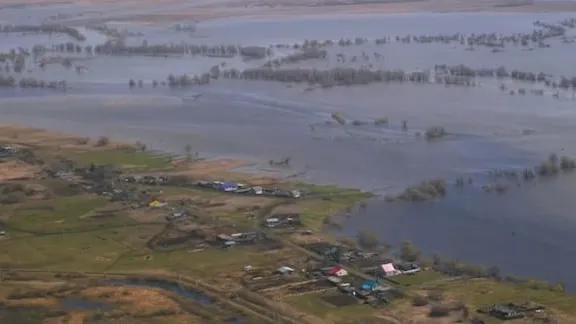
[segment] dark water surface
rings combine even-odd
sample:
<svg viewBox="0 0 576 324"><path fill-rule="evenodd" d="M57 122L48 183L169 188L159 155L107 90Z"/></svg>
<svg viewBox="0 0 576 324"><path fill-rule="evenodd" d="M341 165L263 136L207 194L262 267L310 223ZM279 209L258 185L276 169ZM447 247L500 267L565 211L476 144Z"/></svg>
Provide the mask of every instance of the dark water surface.
<svg viewBox="0 0 576 324"><path fill-rule="evenodd" d="M576 230L576 223L571 211L574 206L572 197L576 183L576 173L557 178L541 180L535 183L524 184L520 187L511 187L506 194L484 193L478 186L463 188L450 188L448 197L437 201L418 203L389 203L377 199L364 211L358 211L351 217L346 219L344 233L353 234L362 229L370 229L378 233L383 242L398 245L405 240L411 240L426 253L435 253L487 265L498 265L505 273L545 279L556 282L564 282L571 291L576 291L576 281L572 269L576 264L576 238L574 234ZM561 267L549 266L562 263Z"/></svg>

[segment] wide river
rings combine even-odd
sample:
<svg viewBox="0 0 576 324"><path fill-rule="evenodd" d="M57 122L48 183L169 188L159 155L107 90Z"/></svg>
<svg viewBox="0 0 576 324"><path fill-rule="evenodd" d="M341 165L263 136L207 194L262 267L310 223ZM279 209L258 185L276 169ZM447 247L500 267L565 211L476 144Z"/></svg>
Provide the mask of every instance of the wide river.
<svg viewBox="0 0 576 324"><path fill-rule="evenodd" d="M127 89L127 79L164 80L168 74L186 71L204 71L215 63L199 60L163 61L102 58L85 63L92 71L81 76L69 71L52 77L69 81L70 88L66 94L38 90L0 89L0 122L42 127L81 135L118 137L146 142L155 148L181 153L187 143L202 155L210 157L224 156L242 158L267 168L267 160L291 156L293 163L287 173L302 172L302 180L320 183L331 183L384 193L400 189L428 178L442 177L451 183L459 174L469 175L479 179L475 186L459 189L451 188L447 199L425 203L388 203L378 199L349 219L343 232L352 235L364 228L375 230L383 242L395 244L410 238L423 250L488 265L499 265L505 272L567 283L570 289L576 290L576 276L572 270L576 265L576 199L572 199L576 178L570 175L512 188L504 195L486 194L479 187L487 171L497 168L521 168L533 166L553 152L576 157L576 102L568 98L512 96L499 92L490 82L474 88L456 88L437 85L376 85L304 92L302 87L247 81L219 81L199 88L171 90L163 88ZM495 32L503 34L531 32L533 20L556 22L570 15L495 14L411 14L392 16L347 16L270 20L241 20L215 21L199 24L197 34L190 42L265 44L359 36L373 38L384 36L434 34L454 32ZM501 53L492 53L486 48L472 52L450 45L392 45L377 49L384 55L386 68L427 69L436 64L465 64L477 67L506 67L567 76L576 75L576 65L571 63L576 52L575 45L551 41L553 47L526 52L512 48ZM340 111L351 120L371 120L386 116L392 122L389 127L324 125L334 111ZM430 143L414 135L436 125L442 125L452 134L444 140ZM169 35L167 29L127 25L127 29L141 30L152 43ZM9 21L18 10L0 10L0 20ZM2 43L3 47L30 46L30 40L21 39L22 45ZM182 100L186 95L204 93L198 100ZM401 120L408 120L408 132L401 129ZM375 51L376 45L366 45L365 52ZM34 77L44 72L31 71ZM532 134L522 135L527 128ZM0 38L4 42L15 38Z"/></svg>

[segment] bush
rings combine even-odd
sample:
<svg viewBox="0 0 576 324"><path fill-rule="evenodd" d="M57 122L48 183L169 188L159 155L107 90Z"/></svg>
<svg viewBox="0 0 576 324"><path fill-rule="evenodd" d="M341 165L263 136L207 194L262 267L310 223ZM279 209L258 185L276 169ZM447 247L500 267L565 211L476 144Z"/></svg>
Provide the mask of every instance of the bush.
<svg viewBox="0 0 576 324"><path fill-rule="evenodd" d="M423 296L418 295L413 298L412 303L413 306L420 307L428 305L428 299Z"/></svg>
<svg viewBox="0 0 576 324"><path fill-rule="evenodd" d="M89 143L90 139L87 137L83 137L85 138L78 138L76 141L77 144L80 145L85 145Z"/></svg>
<svg viewBox="0 0 576 324"><path fill-rule="evenodd" d="M96 145L97 146L101 147L106 146L109 144L109 139L107 138L108 137L102 136L97 140Z"/></svg>
<svg viewBox="0 0 576 324"><path fill-rule="evenodd" d="M389 123L389 119L387 118L379 118L374 121L375 126L376 125L388 125Z"/></svg>
<svg viewBox="0 0 576 324"><path fill-rule="evenodd" d="M434 179L432 180L424 181L418 186L409 187L401 193L395 196L386 197L390 200L420 201L430 200L446 194L447 190L447 186L446 182L442 179Z"/></svg>
<svg viewBox="0 0 576 324"><path fill-rule="evenodd" d="M428 292L428 299L438 302L443 300L444 298L442 291L438 290L432 290Z"/></svg>
<svg viewBox="0 0 576 324"><path fill-rule="evenodd" d="M563 155L560 161L560 168L563 170L572 170L576 169L576 161L573 159Z"/></svg>
<svg viewBox="0 0 576 324"><path fill-rule="evenodd" d="M21 192L14 192L4 195L0 195L0 204L6 205L17 204L23 202L25 199L25 194Z"/></svg>
<svg viewBox="0 0 576 324"><path fill-rule="evenodd" d="M345 125L346 124L346 120L342 114L343 113L338 112L334 112L331 114L331 118L335 121L341 125Z"/></svg>
<svg viewBox="0 0 576 324"><path fill-rule="evenodd" d="M429 317L445 317L450 315L450 308L444 305L436 305L432 306L429 313Z"/></svg>
<svg viewBox="0 0 576 324"><path fill-rule="evenodd" d="M547 162L543 162L537 167L536 168L536 172L541 176L551 176L556 175L558 174L560 169L559 168L556 164L550 161L545 161Z"/></svg>
<svg viewBox="0 0 576 324"><path fill-rule="evenodd" d="M428 129L425 133L426 139L429 140L438 139L446 136L448 134L447 133L444 128L444 127L435 126Z"/></svg>
<svg viewBox="0 0 576 324"><path fill-rule="evenodd" d="M376 233L372 231L368 230L361 230L358 235L358 244L363 248L368 249L372 249L376 248L379 244Z"/></svg>

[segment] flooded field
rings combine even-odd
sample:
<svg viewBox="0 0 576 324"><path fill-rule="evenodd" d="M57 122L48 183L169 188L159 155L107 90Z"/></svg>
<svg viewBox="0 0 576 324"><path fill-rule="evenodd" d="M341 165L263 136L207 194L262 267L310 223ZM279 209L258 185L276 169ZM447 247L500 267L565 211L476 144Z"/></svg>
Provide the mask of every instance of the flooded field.
<svg viewBox="0 0 576 324"><path fill-rule="evenodd" d="M268 160L292 157L290 167L271 169L281 175L299 174L299 180L362 188L382 195L397 191L426 179L441 177L452 184L459 175L481 179L492 169L522 169L536 165L551 153L574 157L576 66L571 62L576 48L576 26L568 14L473 14L423 14L315 17L293 19L217 20L195 23L145 25L140 23L111 21L106 26L87 26L77 29L86 39L79 41L61 33L0 33L0 51L7 54L1 75L6 86L0 89L0 121L52 129L88 136L109 136L144 142L155 148L182 154L187 143L203 157L240 157L256 164L258 169L270 171ZM364 227L378 231L383 242L396 244L409 238L427 251L490 265L497 264L507 272L565 282L576 290L576 278L571 272L571 258L576 222L571 212L576 207L568 195L576 178L565 175L514 188L501 195L487 195L477 185L459 190L450 190L447 198L438 201L418 203L376 201L363 212L349 219L343 232L352 235ZM83 8L1 9L0 20L4 24L36 25L56 14L79 15ZM429 142L423 135L430 127L444 127L449 136ZM495 70L503 66L508 74L470 73L469 69ZM304 48L315 48L314 58L293 58ZM341 71L355 75L354 84L336 79ZM467 66L447 75L438 65L455 66ZM13 70L19 56L24 61L20 73ZM317 72L335 69L327 80ZM42 82L59 82L52 88L38 85ZM369 74L373 79L359 81L356 77ZM334 112L346 122L335 121ZM283 69L287 77L274 74ZM247 69L265 69L246 74ZM394 72L403 69L400 79Z"/></svg>

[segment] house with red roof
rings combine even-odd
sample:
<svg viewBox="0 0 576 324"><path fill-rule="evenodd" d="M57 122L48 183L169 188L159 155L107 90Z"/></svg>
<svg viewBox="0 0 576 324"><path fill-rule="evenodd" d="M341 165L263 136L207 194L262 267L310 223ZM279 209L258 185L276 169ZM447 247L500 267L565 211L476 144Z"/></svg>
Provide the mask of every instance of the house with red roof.
<svg viewBox="0 0 576 324"><path fill-rule="evenodd" d="M340 277L347 276L348 274L347 270L345 269L341 266L334 266L334 267L327 269L326 274L329 276L333 276Z"/></svg>

